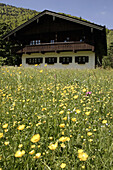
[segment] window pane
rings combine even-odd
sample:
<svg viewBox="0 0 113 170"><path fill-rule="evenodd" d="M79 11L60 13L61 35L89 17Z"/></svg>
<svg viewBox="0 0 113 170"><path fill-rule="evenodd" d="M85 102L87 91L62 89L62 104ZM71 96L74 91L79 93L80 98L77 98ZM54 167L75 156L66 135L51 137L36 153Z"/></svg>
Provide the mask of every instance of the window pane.
<svg viewBox="0 0 113 170"><path fill-rule="evenodd" d="M75 59L75 63L82 64L86 64L84 63L89 62L89 56L76 56Z"/></svg>
<svg viewBox="0 0 113 170"><path fill-rule="evenodd" d="M60 57L59 60L59 62L63 64L67 64L72 63L72 57Z"/></svg>

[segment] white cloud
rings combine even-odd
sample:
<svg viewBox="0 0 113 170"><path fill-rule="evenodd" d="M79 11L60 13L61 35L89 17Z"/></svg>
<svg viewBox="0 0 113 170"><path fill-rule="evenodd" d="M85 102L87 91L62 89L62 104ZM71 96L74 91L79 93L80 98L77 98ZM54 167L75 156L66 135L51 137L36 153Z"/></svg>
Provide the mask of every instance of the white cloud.
<svg viewBox="0 0 113 170"><path fill-rule="evenodd" d="M102 15L106 15L106 11L103 11L99 13Z"/></svg>

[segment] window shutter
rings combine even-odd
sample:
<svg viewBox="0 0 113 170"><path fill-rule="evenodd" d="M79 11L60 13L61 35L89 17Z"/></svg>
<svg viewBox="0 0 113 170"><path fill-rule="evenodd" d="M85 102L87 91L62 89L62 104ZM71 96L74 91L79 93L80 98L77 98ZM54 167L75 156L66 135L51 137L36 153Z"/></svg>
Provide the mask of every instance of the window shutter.
<svg viewBox="0 0 113 170"><path fill-rule="evenodd" d="M79 61L79 57L75 57L75 63L78 63Z"/></svg>
<svg viewBox="0 0 113 170"><path fill-rule="evenodd" d="M46 56L45 61L45 63L48 63L48 58Z"/></svg>
<svg viewBox="0 0 113 170"><path fill-rule="evenodd" d="M30 62L29 61L29 58L26 58L26 63Z"/></svg>
<svg viewBox="0 0 113 170"><path fill-rule="evenodd" d="M89 56L86 56L85 58L85 62L87 62L88 64L89 60Z"/></svg>
<svg viewBox="0 0 113 170"><path fill-rule="evenodd" d="M57 63L57 57L54 58L54 63Z"/></svg>
<svg viewBox="0 0 113 170"><path fill-rule="evenodd" d="M59 58L59 63L62 63L62 57Z"/></svg>
<svg viewBox="0 0 113 170"><path fill-rule="evenodd" d="M72 63L72 57L69 57L69 63Z"/></svg>

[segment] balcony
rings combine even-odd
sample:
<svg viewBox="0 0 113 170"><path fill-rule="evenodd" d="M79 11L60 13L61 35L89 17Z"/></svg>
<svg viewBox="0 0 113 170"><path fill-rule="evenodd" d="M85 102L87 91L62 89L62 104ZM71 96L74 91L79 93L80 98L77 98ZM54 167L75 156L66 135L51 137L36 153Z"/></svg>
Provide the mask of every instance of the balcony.
<svg viewBox="0 0 113 170"><path fill-rule="evenodd" d="M25 47L21 47L21 49L17 48L16 47L12 49L12 53L22 54L31 53L38 53L53 52L71 51L75 52L78 51L94 51L94 46L84 42L77 41L75 42L63 42L47 43L43 43L36 45L26 45Z"/></svg>

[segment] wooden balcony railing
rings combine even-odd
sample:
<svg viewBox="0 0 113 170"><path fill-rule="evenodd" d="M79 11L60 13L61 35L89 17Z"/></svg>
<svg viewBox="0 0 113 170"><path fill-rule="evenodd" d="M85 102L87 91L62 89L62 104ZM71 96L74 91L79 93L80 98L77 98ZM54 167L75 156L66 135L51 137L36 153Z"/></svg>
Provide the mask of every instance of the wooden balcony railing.
<svg viewBox="0 0 113 170"><path fill-rule="evenodd" d="M77 51L81 51L85 50L85 51L87 50L94 51L94 46L84 42L57 42L53 43L44 43L36 45L25 45L27 46L20 48L22 49L13 49L13 53L14 51L19 54L20 53L33 53L36 52L34 53L38 52L36 53L45 52L54 52L69 51L73 51L73 52Z"/></svg>

